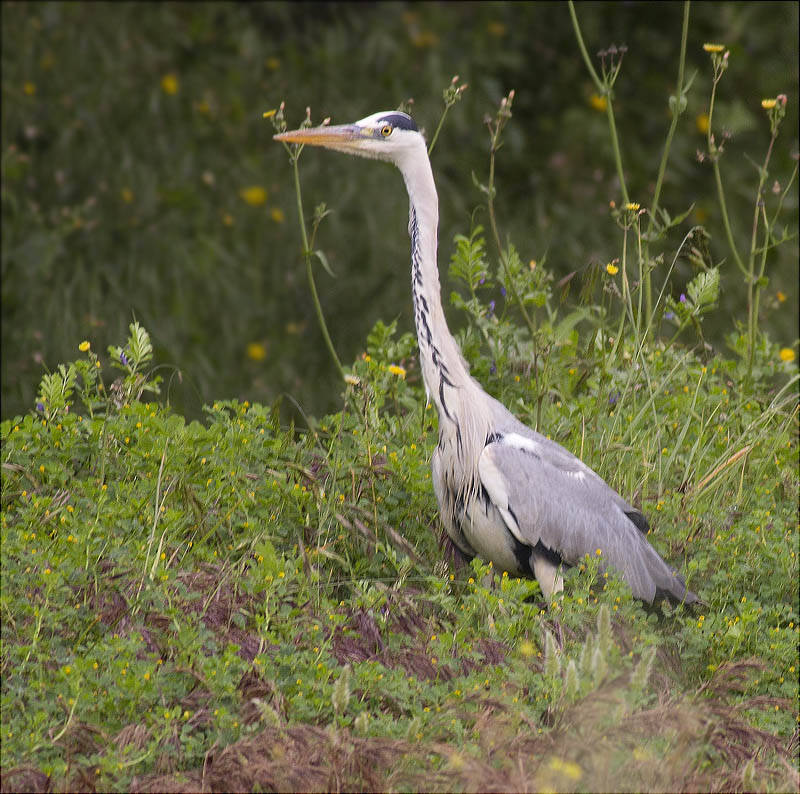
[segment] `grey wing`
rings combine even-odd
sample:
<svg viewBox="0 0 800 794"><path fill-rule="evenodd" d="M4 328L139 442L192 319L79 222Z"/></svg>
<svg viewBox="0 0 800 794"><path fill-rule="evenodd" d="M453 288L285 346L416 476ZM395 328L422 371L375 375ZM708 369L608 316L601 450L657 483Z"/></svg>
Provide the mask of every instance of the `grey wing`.
<svg viewBox="0 0 800 794"><path fill-rule="evenodd" d="M683 581L662 559L646 539L647 520L615 492L593 471L565 449L525 428L525 435L515 432L495 435L482 451L478 467L481 482L512 533L522 543L533 546L539 542L559 554L567 564L576 564L587 554L594 555L600 548L603 567L613 567L627 582L636 597L652 602L656 596L669 595L678 600L695 601L696 597L687 591Z"/></svg>

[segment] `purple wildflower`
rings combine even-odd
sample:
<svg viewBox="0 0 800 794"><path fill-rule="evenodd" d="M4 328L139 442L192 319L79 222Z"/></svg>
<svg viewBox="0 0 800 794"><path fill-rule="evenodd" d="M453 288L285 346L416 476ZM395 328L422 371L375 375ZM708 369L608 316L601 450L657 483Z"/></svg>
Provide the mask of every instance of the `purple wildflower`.
<svg viewBox="0 0 800 794"><path fill-rule="evenodd" d="M489 309L489 315L494 314L495 308L495 301L491 300L488 307Z"/></svg>
<svg viewBox="0 0 800 794"><path fill-rule="evenodd" d="M506 290L505 288L501 286L500 288L500 292L502 297L506 297Z"/></svg>
<svg viewBox="0 0 800 794"><path fill-rule="evenodd" d="M620 396L620 392L618 391L610 392L608 401L611 406L615 406Z"/></svg>
<svg viewBox="0 0 800 794"><path fill-rule="evenodd" d="M687 298L685 294L683 293L681 293L680 298L679 297L680 302L685 304L687 302Z"/></svg>
<svg viewBox="0 0 800 794"><path fill-rule="evenodd" d="M120 361L123 365L127 366L129 362L129 361L124 351L120 351Z"/></svg>
<svg viewBox="0 0 800 794"><path fill-rule="evenodd" d="M667 311L664 315L665 319L671 321L675 319L675 313L671 311Z"/></svg>
<svg viewBox="0 0 800 794"><path fill-rule="evenodd" d="M44 413L45 409L45 405L41 402L37 402L36 405L36 411L40 413Z"/></svg>
<svg viewBox="0 0 800 794"><path fill-rule="evenodd" d="M490 368L490 374L494 375L497 372L496 363L493 361Z"/></svg>

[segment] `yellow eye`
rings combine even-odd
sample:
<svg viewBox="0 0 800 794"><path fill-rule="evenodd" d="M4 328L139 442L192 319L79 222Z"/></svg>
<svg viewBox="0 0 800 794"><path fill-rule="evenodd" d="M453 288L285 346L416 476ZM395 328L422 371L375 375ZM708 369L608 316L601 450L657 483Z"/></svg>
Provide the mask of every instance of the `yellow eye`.
<svg viewBox="0 0 800 794"><path fill-rule="evenodd" d="M388 125L384 125L381 129L381 134L383 137L387 137L391 134L393 129L391 125L387 124Z"/></svg>

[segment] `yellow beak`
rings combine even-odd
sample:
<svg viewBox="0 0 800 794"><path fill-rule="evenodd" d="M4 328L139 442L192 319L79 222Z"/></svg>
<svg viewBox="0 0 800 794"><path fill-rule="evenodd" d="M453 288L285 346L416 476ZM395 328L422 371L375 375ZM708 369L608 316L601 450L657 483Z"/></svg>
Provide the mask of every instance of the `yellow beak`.
<svg viewBox="0 0 800 794"><path fill-rule="evenodd" d="M372 137L371 129L363 128L353 125L339 125L337 126L323 126L284 132L273 136L274 140L286 143L305 144L327 147L338 147L352 145L366 138Z"/></svg>

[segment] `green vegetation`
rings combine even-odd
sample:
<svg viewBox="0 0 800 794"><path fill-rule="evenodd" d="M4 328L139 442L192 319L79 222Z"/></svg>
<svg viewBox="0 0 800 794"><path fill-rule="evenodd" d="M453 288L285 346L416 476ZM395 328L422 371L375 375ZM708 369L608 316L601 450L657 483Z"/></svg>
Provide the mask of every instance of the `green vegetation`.
<svg viewBox="0 0 800 794"><path fill-rule="evenodd" d="M248 103L197 81L196 146L184 151L184 176L166 193L156 176L175 153L163 128L151 145L164 162L102 168L106 194L122 201L115 228L89 235L95 203L60 216L52 207L21 200L17 188L40 166L32 155L4 146L3 228L17 234L4 250L4 395L8 340L22 345L31 327L7 334L6 294L36 296L35 274L22 278L21 264L51 268L69 254L80 274L134 228L154 266L159 238L179 241L175 271L133 268L114 288L195 274L218 313L203 334L233 323L222 349L251 346L247 373L275 365L252 334L257 306L237 307L211 277L215 262L247 262L250 295L261 294L251 246L297 246L289 223L273 221L268 234L256 216L278 192L287 208L312 195L319 208L301 235L319 323L330 322L330 346L290 335L307 391L321 388L312 361L344 362L330 377L337 403L316 413L248 400L210 399L198 420L175 406L175 378L149 332L151 315L176 307L175 332L190 338L194 292L166 291L144 312L129 293L139 319L103 344L64 308L73 299L99 301L105 287L78 278L59 306L70 353L34 387L18 415L2 420L1 764L3 790L541 790L796 790L798 786L798 420L796 342L771 337L771 313L784 304L765 281L796 249L796 185L792 169L773 175L789 122L778 89L762 109L759 166L730 189L716 121L734 54L711 46L692 78L693 21L674 27L680 77L646 174L664 189L649 205L633 189L629 160L639 157L615 114L631 54L607 51L594 63L606 142L616 135L610 169L621 176L614 206L575 220L568 246L609 252L563 278L551 268L556 250L535 258L513 212L516 197L505 159L520 147L519 92L506 94L488 120L488 147L470 163L475 187L467 222L442 232L441 266L449 275L454 329L475 377L521 419L579 455L650 518L653 543L708 605L697 609L644 605L591 559L566 573L564 594L545 604L537 583L508 577L477 560L462 569L443 551L428 467L438 424L421 385L414 339L399 320L374 323L361 355L346 355L317 264L351 284L356 246L338 249L339 221L317 202L367 206L372 223L389 229L400 190L387 197L385 170L348 184L355 164L336 156L294 151L295 193L285 159L263 187L252 147L236 143ZM257 37L233 36L237 14L295 25L290 7L166 6L145 14L136 47L183 29L185 48L198 41L256 49ZM676 203L672 175L687 144L680 121L711 100L702 154L714 164L703 174L719 211L720 236L708 234L686 196ZM170 100L186 88L183 71L152 59L150 107L185 125ZM471 92L446 75L444 122L433 155L438 176L445 141L462 130ZM113 49L135 9L123 5L118 29L97 5L109 40L86 39L87 48L108 47L106 65L124 75L125 48ZM578 6L568 56L585 69L576 40L597 36L590 6ZM422 41L443 23L444 8L424 5L405 23ZM221 202L213 211L186 186L205 167ZM292 87L292 108L275 102L272 124L299 126L300 96ZM88 13L83 6L41 6L47 27ZM10 24L31 24L27 7L4 7L4 43ZM367 38L390 55L387 21ZM486 26L515 7L477 7ZM99 117L80 117L69 133L82 138ZM732 305L750 306L737 327L729 327ZM326 51L347 38L332 21ZM223 49L210 54L209 73L231 56ZM725 284L739 286L744 304L725 296ZM119 111L111 78L103 96ZM707 342L728 335L725 354ZM214 137L221 125L235 150ZM390 267L408 258L406 240ZM8 272L23 280L8 294ZM325 180L344 186L321 196ZM445 202L452 176L439 180ZM406 276L396 288L408 303ZM461 139L481 138L470 126Z"/></svg>

